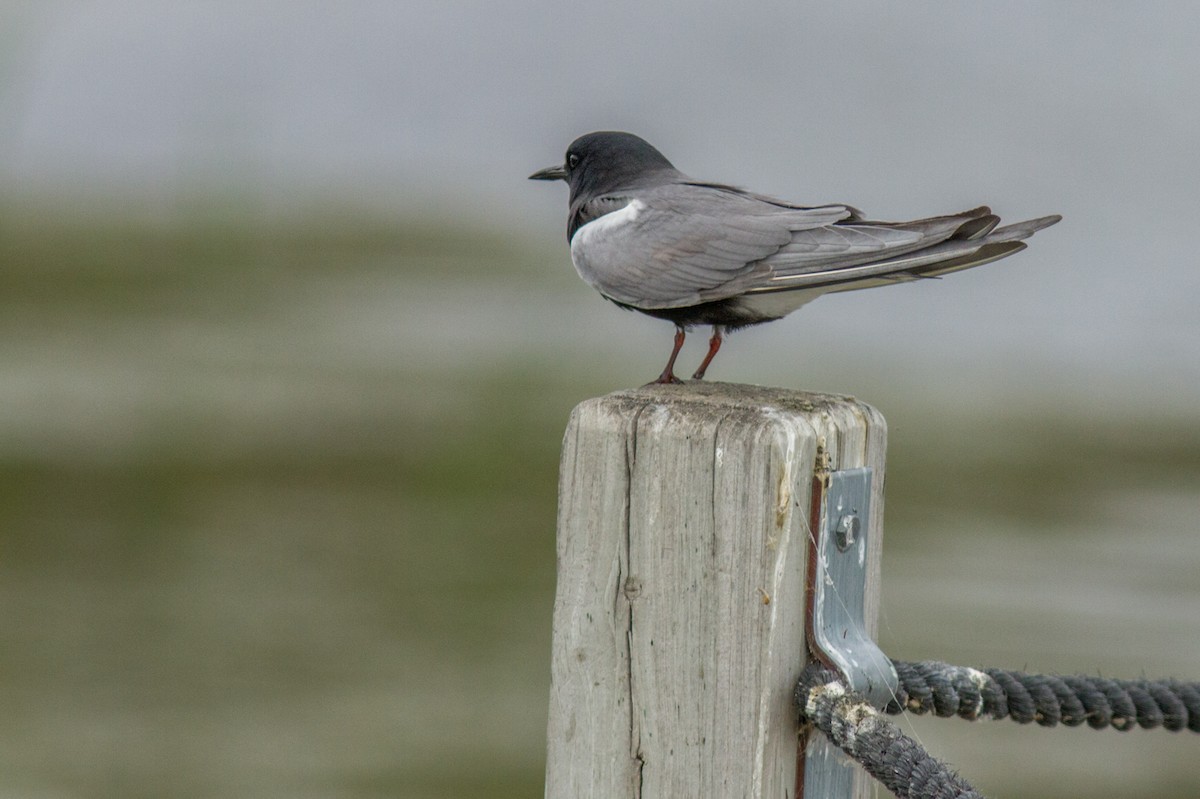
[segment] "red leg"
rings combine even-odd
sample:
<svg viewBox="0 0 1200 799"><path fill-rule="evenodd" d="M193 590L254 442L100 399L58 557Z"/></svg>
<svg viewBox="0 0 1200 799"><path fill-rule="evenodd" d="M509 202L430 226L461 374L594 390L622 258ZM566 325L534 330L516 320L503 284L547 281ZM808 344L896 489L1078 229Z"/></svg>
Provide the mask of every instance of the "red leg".
<svg viewBox="0 0 1200 799"><path fill-rule="evenodd" d="M674 340L674 346L669 359L661 375L653 382L660 384L681 383L682 381L674 375L673 370L676 359L684 343L685 337L685 330L681 327L677 325Z"/></svg>
<svg viewBox="0 0 1200 799"><path fill-rule="evenodd" d="M713 333L710 339L708 352L701 364L693 376L693 379L699 380L704 378L707 369L716 354L720 348L722 343L722 328L718 325L713 325Z"/></svg>

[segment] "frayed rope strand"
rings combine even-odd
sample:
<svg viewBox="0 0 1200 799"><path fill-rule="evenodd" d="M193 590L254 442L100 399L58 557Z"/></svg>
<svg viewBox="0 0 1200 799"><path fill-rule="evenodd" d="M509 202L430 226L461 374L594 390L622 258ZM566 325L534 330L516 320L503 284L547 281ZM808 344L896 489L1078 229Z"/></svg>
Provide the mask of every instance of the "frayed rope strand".
<svg viewBox="0 0 1200 799"><path fill-rule="evenodd" d="M923 799L983 799L982 795L946 765L932 756L917 742L903 734L860 696L848 691L834 673L818 666L809 666L797 687L796 695L803 721L809 722L899 798L919 797Z"/></svg>

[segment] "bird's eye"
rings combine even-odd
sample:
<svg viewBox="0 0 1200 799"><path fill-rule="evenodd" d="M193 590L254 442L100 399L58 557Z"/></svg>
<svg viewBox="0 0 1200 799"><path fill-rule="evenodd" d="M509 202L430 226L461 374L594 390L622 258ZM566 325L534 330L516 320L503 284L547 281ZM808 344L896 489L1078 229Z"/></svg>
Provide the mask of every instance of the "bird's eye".
<svg viewBox="0 0 1200 799"><path fill-rule="evenodd" d="M578 155L572 153L567 155L567 165L568 169L574 169L578 164L580 159Z"/></svg>

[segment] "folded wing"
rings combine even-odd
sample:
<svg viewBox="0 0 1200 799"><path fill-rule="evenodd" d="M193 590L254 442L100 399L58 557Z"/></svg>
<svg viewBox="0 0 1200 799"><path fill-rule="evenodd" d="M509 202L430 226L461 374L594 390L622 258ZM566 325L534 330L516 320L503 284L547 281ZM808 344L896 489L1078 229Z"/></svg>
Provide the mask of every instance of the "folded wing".
<svg viewBox="0 0 1200 799"><path fill-rule="evenodd" d="M752 293L821 288L827 291L847 290L954 271L990 261L1024 248L1020 240L1059 219L1052 216L997 229L999 219L985 206L958 214L902 223L866 221L849 205L800 207L714 184L678 183L638 192L637 198L608 195L592 201L591 220L577 229L571 240L572 258L583 279L612 300L641 309L680 308Z"/></svg>

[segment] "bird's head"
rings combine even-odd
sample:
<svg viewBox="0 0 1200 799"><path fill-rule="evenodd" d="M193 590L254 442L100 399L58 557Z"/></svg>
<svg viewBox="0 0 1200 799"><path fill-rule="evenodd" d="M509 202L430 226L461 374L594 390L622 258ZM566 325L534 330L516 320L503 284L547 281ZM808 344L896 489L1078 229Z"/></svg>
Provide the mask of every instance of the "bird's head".
<svg viewBox="0 0 1200 799"><path fill-rule="evenodd" d="M570 188L572 203L578 197L592 197L635 187L648 181L652 181L664 171L676 172L672 164L654 147L638 136L624 132L602 131L587 134L578 138L569 146L562 165L547 168L534 173L530 178L536 180L565 180Z"/></svg>

